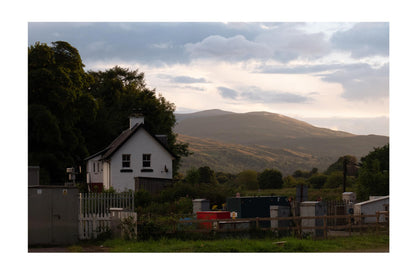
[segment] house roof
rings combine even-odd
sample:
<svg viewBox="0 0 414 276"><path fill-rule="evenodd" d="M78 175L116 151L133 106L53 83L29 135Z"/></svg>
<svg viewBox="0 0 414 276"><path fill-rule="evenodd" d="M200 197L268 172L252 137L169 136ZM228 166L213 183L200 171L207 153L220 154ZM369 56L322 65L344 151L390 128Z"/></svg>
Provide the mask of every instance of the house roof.
<svg viewBox="0 0 414 276"><path fill-rule="evenodd" d="M389 194L388 196L384 196L369 200L365 201L355 204L356 205L364 205L372 203L383 200L388 199L389 199Z"/></svg>
<svg viewBox="0 0 414 276"><path fill-rule="evenodd" d="M89 156L83 160L89 160L97 156L104 154L107 150L107 148L105 148L105 149L98 152L90 156Z"/></svg>
<svg viewBox="0 0 414 276"><path fill-rule="evenodd" d="M142 129L152 136L153 139L162 147L174 158L176 158L175 154L158 139L152 134L147 130L145 128L143 124L137 124L131 128L129 128L121 133L115 140L113 140L111 144L103 150L92 155L86 158L85 160L88 160L95 157L99 155L103 155L102 156L101 160L105 160L110 158L122 145L132 137L134 133L135 133L140 129Z"/></svg>

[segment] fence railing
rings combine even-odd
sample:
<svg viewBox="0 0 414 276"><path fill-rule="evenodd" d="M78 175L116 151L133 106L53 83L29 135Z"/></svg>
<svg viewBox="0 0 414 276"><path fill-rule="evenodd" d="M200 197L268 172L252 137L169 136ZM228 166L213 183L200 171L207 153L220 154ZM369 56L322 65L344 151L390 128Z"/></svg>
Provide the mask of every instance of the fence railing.
<svg viewBox="0 0 414 276"><path fill-rule="evenodd" d="M186 228L184 231L193 232L209 232L213 231L220 232L232 232L245 231L247 227L237 227L237 225L245 224L250 229L263 229L279 231L287 231L298 236L302 236L306 233L327 238L330 233L334 232L349 235L353 233L358 233L362 234L364 229L372 229L376 232L383 230L388 231L389 227L389 211L384 211L368 215L335 215L313 216L297 216L285 217L263 218L242 218L238 219L190 220L186 220L178 221L178 224L185 224L194 226ZM263 227L260 221L289 221L288 226L268 227ZM346 224L333 225L328 223L329 220L345 221ZM367 218L375 218L375 223L369 223L363 221ZM221 227L226 224L235 226L233 227ZM319 231L319 235L313 231ZM183 228L178 225L178 229ZM284 225L279 223L278 225Z"/></svg>
<svg viewBox="0 0 414 276"><path fill-rule="evenodd" d="M134 193L80 193L79 198L79 239L83 240L88 239L93 239L97 238L99 234L109 231L111 224L111 219L110 208L121 208L132 211L134 207Z"/></svg>

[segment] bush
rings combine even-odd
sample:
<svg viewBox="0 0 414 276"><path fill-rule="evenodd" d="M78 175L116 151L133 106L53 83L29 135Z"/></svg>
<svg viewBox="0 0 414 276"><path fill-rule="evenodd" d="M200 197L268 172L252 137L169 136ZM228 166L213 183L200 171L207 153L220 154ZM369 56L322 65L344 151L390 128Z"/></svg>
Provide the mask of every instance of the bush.
<svg viewBox="0 0 414 276"><path fill-rule="evenodd" d="M341 186L342 184L343 186L343 173L338 171L331 173L327 178L325 185L325 188L336 188Z"/></svg>
<svg viewBox="0 0 414 276"><path fill-rule="evenodd" d="M320 174L314 174L316 175L312 175L308 180L309 183L311 187L315 189L319 189L323 187L324 186L326 182L328 177L326 175Z"/></svg>
<svg viewBox="0 0 414 276"><path fill-rule="evenodd" d="M293 176L289 175L283 178L283 187L287 188L296 187L297 183L297 178L296 180Z"/></svg>
<svg viewBox="0 0 414 276"><path fill-rule="evenodd" d="M134 196L134 200L135 208L139 207L138 206L142 207L146 207L150 204L152 200L152 196L151 195L148 191L142 190L143 191L139 191L135 192Z"/></svg>
<svg viewBox="0 0 414 276"><path fill-rule="evenodd" d="M234 184L240 189L257 190L259 187L257 177L257 172L252 170L245 170L240 173L237 176L234 181Z"/></svg>
<svg viewBox="0 0 414 276"><path fill-rule="evenodd" d="M191 214L193 209L193 205L192 200L191 198L183 197L174 202L174 209L172 210L171 211L176 214Z"/></svg>
<svg viewBox="0 0 414 276"><path fill-rule="evenodd" d="M144 220L137 223L137 239L141 240L158 239L166 235L166 231L162 225L150 220Z"/></svg>
<svg viewBox="0 0 414 276"><path fill-rule="evenodd" d="M126 240L132 240L137 238L137 236L135 230L136 226L136 222L134 218L131 216L121 220L120 228L121 228L122 237Z"/></svg>
<svg viewBox="0 0 414 276"><path fill-rule="evenodd" d="M277 170L273 169L266 169L261 173L259 174L258 179L259 187L262 189L277 189L282 188L283 184L283 181L281 172Z"/></svg>

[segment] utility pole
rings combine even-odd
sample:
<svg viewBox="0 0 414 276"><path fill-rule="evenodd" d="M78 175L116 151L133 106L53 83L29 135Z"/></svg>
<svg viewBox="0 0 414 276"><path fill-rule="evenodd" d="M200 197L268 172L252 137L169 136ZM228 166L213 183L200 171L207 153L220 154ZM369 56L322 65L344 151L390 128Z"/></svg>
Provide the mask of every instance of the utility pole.
<svg viewBox="0 0 414 276"><path fill-rule="evenodd" d="M343 192L347 191L346 190L346 185L347 173L347 169L348 161L346 157L344 157L343 162Z"/></svg>

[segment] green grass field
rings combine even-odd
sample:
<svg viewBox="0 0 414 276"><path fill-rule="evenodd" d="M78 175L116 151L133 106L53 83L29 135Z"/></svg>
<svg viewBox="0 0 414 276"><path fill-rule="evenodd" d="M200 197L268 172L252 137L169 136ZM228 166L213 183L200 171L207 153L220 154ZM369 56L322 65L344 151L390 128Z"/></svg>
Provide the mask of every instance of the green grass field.
<svg viewBox="0 0 414 276"><path fill-rule="evenodd" d="M289 237L281 239L238 239L200 240L188 240L166 239L143 241L107 240L101 243L101 247L107 252L191 252L195 253L200 252L316 252L389 252L389 235L384 235L365 234L363 235L356 235L349 237L337 237L324 240L300 239ZM77 252L86 251L83 246L74 246L71 251Z"/></svg>

